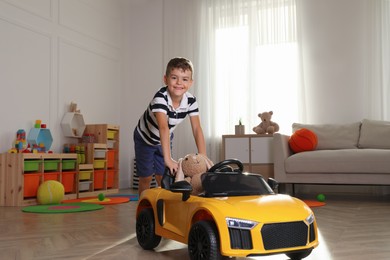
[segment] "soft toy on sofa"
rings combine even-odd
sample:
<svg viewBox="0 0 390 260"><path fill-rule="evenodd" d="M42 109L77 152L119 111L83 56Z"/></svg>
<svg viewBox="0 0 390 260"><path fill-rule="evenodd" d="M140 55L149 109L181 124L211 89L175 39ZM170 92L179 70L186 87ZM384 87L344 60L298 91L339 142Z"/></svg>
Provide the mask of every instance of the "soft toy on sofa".
<svg viewBox="0 0 390 260"><path fill-rule="evenodd" d="M272 134L279 131L279 125L271 120L272 114L273 116L273 111L271 111L267 112L259 113L258 116L260 117L261 121L261 123L257 126L253 128L253 131L258 134Z"/></svg>
<svg viewBox="0 0 390 260"><path fill-rule="evenodd" d="M183 158L179 159L179 166L178 171L176 175L175 181L185 180L191 184L193 189L192 194L194 195L198 195L203 192L202 184L201 181L201 177L203 173L207 172L207 170L213 166L213 162L205 156L200 154L188 154Z"/></svg>

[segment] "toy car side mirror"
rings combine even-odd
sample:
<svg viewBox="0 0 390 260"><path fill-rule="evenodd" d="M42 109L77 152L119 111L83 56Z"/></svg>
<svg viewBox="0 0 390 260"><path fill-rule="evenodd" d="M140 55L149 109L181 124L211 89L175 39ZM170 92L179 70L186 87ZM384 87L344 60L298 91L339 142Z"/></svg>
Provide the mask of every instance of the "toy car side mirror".
<svg viewBox="0 0 390 260"><path fill-rule="evenodd" d="M187 201L189 198L192 191L192 187L191 184L184 180L182 181L180 181L172 183L170 187L170 191L177 193L182 193L182 201Z"/></svg>
<svg viewBox="0 0 390 260"><path fill-rule="evenodd" d="M268 178L267 182L268 184L272 190L276 190L278 188L279 184L276 180L272 178Z"/></svg>

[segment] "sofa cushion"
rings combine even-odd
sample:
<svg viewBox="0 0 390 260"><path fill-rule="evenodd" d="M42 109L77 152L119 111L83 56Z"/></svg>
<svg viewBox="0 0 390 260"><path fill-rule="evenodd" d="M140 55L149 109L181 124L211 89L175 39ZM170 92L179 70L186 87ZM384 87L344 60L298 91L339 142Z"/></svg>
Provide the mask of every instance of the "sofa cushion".
<svg viewBox="0 0 390 260"><path fill-rule="evenodd" d="M390 173L390 150L382 149L343 149L339 150L319 150L307 152L297 153L290 156L285 160L285 168L287 173L368 173Z"/></svg>
<svg viewBox="0 0 390 260"><path fill-rule="evenodd" d="M362 119L361 131L358 146L360 148L369 148L386 149L390 149L390 121L380 121L376 120Z"/></svg>
<svg viewBox="0 0 390 260"><path fill-rule="evenodd" d="M293 123L292 127L294 132L301 128L306 128L314 132L317 136L318 142L316 150L322 150L345 149L350 149L358 147L358 143L360 127L360 121L355 123L341 124L309 124Z"/></svg>

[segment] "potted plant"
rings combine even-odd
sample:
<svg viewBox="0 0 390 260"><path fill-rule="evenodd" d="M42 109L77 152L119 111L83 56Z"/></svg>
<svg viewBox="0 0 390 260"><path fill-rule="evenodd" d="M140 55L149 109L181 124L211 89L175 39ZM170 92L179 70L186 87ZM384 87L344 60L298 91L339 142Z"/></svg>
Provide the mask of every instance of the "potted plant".
<svg viewBox="0 0 390 260"><path fill-rule="evenodd" d="M244 135L245 133L245 127L242 123L241 119L240 118L239 123L238 125L235 125L235 134L238 135Z"/></svg>

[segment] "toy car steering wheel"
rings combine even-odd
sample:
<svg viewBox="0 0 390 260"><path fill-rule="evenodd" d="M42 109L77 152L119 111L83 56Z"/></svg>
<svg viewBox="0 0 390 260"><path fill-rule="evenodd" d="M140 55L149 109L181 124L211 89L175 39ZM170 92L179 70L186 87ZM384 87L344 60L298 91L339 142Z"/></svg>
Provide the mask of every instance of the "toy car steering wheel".
<svg viewBox="0 0 390 260"><path fill-rule="evenodd" d="M217 163L211 167L208 171L209 172L214 172L221 171L221 169L231 164L235 164L240 172L243 172L244 167L241 161L240 161L236 159L229 159L222 161L218 163Z"/></svg>

